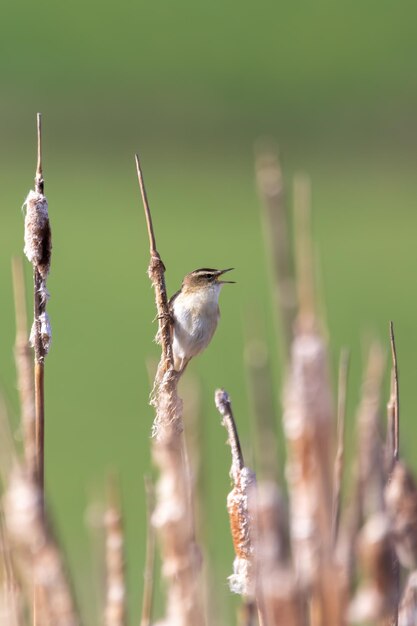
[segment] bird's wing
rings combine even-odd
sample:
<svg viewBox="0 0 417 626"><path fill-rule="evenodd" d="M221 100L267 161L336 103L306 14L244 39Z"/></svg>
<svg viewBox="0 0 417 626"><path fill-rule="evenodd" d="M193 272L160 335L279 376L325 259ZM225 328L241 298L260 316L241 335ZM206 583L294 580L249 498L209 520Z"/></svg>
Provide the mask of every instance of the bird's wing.
<svg viewBox="0 0 417 626"><path fill-rule="evenodd" d="M173 313L173 304L175 300L179 295L181 292L181 290L179 290L175 293L174 293L172 297L168 300L169 311L172 316Z"/></svg>
<svg viewBox="0 0 417 626"><path fill-rule="evenodd" d="M171 342L173 339L174 324L175 322L173 304L175 300L179 295L181 291L182 290L178 290L177 292L173 294L173 296L169 299L168 303L169 311L171 319L170 327L171 333Z"/></svg>

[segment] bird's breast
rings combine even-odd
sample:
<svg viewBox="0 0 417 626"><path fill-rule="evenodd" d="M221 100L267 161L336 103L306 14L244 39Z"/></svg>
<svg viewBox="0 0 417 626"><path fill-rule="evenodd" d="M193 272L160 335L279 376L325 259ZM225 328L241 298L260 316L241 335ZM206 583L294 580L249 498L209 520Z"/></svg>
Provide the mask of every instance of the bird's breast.
<svg viewBox="0 0 417 626"><path fill-rule="evenodd" d="M217 298L207 297L206 294L189 296L183 297L181 293L176 299L173 306L174 328L174 350L180 351L189 357L194 356L206 347L212 337L217 325L219 318L219 310Z"/></svg>

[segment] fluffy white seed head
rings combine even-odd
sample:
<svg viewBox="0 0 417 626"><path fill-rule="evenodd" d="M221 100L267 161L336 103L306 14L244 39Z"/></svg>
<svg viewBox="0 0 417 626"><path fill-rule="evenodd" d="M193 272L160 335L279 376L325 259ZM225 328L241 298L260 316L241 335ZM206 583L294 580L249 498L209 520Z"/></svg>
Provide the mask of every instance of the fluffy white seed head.
<svg viewBox="0 0 417 626"><path fill-rule="evenodd" d="M23 206L26 210L25 220L24 249L24 253L30 262L36 267L43 278L46 278L49 272L51 251L51 242L47 200L45 196L38 192L31 190L28 195Z"/></svg>

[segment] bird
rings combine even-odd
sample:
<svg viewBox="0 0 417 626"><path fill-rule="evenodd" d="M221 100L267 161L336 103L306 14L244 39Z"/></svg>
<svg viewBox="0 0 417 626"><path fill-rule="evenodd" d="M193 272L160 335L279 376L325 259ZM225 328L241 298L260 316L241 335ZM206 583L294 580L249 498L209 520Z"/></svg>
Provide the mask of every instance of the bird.
<svg viewBox="0 0 417 626"><path fill-rule="evenodd" d="M210 342L216 329L220 315L218 300L221 289L224 284L232 284L236 281L219 280L223 275L235 268L221 269L201 268L188 273L183 279L181 289L172 296L169 301L169 308L171 319L171 334L174 370L182 373L190 360L204 350Z"/></svg>

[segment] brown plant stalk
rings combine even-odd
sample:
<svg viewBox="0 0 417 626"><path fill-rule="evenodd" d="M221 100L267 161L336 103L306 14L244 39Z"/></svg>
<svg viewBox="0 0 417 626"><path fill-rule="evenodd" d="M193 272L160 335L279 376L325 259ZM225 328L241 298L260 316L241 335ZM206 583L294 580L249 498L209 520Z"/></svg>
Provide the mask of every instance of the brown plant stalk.
<svg viewBox="0 0 417 626"><path fill-rule="evenodd" d="M417 622L417 570L414 570L410 575L406 583L405 588L399 608L398 621L398 626L414 626Z"/></svg>
<svg viewBox="0 0 417 626"><path fill-rule="evenodd" d="M151 403L155 409L156 415L154 424L153 457L160 471L160 475L156 491L156 507L152 519L154 526L158 529L162 552L163 570L168 586L165 624L172 626L193 626L204 623L201 598L200 580L201 556L195 540L194 520L189 495L191 487L183 452L183 430L182 403L177 390L179 375L173 368L173 358L171 340L171 320L165 283L165 267L157 250L151 215L139 159L136 154L136 165L139 184L145 212L150 248L150 259L148 274L154 288L159 329L157 337L162 349L161 357L155 379Z"/></svg>
<svg viewBox="0 0 417 626"><path fill-rule="evenodd" d="M118 485L112 476L109 482L109 489L108 504L104 516L105 539L106 547L106 593L105 626L125 626L127 617L127 610L126 605L127 599L125 575L124 538L124 532Z"/></svg>
<svg viewBox="0 0 417 626"><path fill-rule="evenodd" d="M21 585L16 572L13 548L8 535L6 522L3 505L0 509L0 624L4 624L8 626L22 626L24 623L23 619L24 599ZM13 439L10 429L6 408L4 405L2 396L0 396L0 475L5 483L12 466L15 462L13 451ZM0 500L0 506L4 502Z"/></svg>
<svg viewBox="0 0 417 626"><path fill-rule="evenodd" d="M233 483L233 488L227 497L227 507L229 516L231 533L235 554L235 559L233 565L233 573L229 578L230 590L244 597L246 603L255 601L255 580L253 534L253 523L250 502L254 495L256 480L254 472L249 468L245 466L239 438L230 400L228 393L223 389L218 389L215 393L215 403L218 411L222 417L222 425L226 428L231 452L232 461L230 473ZM262 608L262 602L257 597L259 620L263 625Z"/></svg>
<svg viewBox="0 0 417 626"><path fill-rule="evenodd" d="M41 116L38 112L37 119L37 137L38 141L37 164L35 179L35 190L30 191L25 202L26 211L25 222L25 246L24 251L33 268L34 292L34 320L30 340L35 353L34 374L36 424L35 430L36 446L36 468L37 478L43 494L44 478L44 439L45 417L44 388L44 366L45 358L49 350L51 339L51 332L49 320L46 310L46 306L49 296L46 285L46 280L50 269L51 253L51 233L48 212L48 205L44 192L44 182L42 166Z"/></svg>
<svg viewBox="0 0 417 626"><path fill-rule="evenodd" d="M264 238L271 262L273 277L273 291L275 306L275 311L278 315L284 348L285 361L288 361L296 309L296 300L293 263L289 232L289 216L284 197L284 189L283 178L280 164L276 151L269 149L264 149L257 154L256 165L256 175L258 190L264 209Z"/></svg>
<svg viewBox="0 0 417 626"><path fill-rule="evenodd" d="M398 373L397 354L393 322L391 321L389 326L392 363L391 388L391 394L388 406L388 423L387 427L388 441L388 452L391 456L390 463L390 470L391 472L395 463L399 458L399 386Z"/></svg>
<svg viewBox="0 0 417 626"><path fill-rule="evenodd" d="M340 356L339 366L338 383L337 430L337 447L334 465L333 488L332 536L334 545L336 544L339 528L341 505L341 496L343 475L344 457L344 440L345 428L346 406L347 383L349 364L349 350L343 350Z"/></svg>
<svg viewBox="0 0 417 626"><path fill-rule="evenodd" d="M292 564L289 539L288 514L286 503L277 485L270 481L259 482L257 488L254 517L255 523L254 559L257 577L257 593L262 599L264 615L264 622L269 626L305 626L306 618L304 609L305 599L305 592L298 584Z"/></svg>
<svg viewBox="0 0 417 626"><path fill-rule="evenodd" d="M145 482L147 517L146 555L144 574L144 583L142 599L142 610L140 626L151 626L152 622L154 587L156 539L155 534L155 530L152 524L152 517L154 509L154 487L152 481L149 477L145 477Z"/></svg>
<svg viewBox="0 0 417 626"><path fill-rule="evenodd" d="M17 380L20 400L21 422L23 437L25 461L28 472L32 477L36 478L36 422L35 399L32 350L28 338L25 286L22 259L16 256L12 261L12 271L16 324L15 357Z"/></svg>
<svg viewBox="0 0 417 626"><path fill-rule="evenodd" d="M299 308L294 330L289 371L284 394L283 425L287 448L287 472L289 487L291 536L296 572L304 583L309 584L316 578L320 557L315 545L320 534L323 551L329 552L331 532L331 460L333 456L333 415L332 398L328 367L327 345L316 314L316 296L314 282L310 216L310 188L308 178L298 177L294 188L295 202L297 288Z"/></svg>
<svg viewBox="0 0 417 626"><path fill-rule="evenodd" d="M399 387L397 352L395 338L393 321L390 321L389 329L390 331L390 340L392 363L392 372L391 376L392 384L392 390L391 394L392 404L392 416L388 410L388 421L387 430L391 431L392 450L390 450L392 457L390 465L390 472L388 480L391 480L394 473L399 462L400 414ZM396 596L394 602L395 606L393 612L394 613L393 626L397 626L400 596L400 564L395 550L392 550L392 564L394 583L396 587Z"/></svg>
<svg viewBox="0 0 417 626"><path fill-rule="evenodd" d="M327 344L317 312L317 296L315 287L314 260L310 218L311 211L309 178L299 175L294 182L294 196L298 314L295 322L289 371L285 389L283 421L288 453L286 473L288 480L290 504L290 522L295 570L301 584L309 589L308 607L311 626L341 626L344 622L344 597L341 573L333 555L332 534L332 461L334 457L334 429L332 393L329 374Z"/></svg>
<svg viewBox="0 0 417 626"><path fill-rule="evenodd" d="M28 598L36 591L35 614L35 623L40 625L67 626L79 626L80 622L75 605L61 550L55 540L44 511L43 493L37 481L30 477L24 468L15 466L9 477L7 489L4 498L4 507L7 533L13 552L13 557Z"/></svg>

